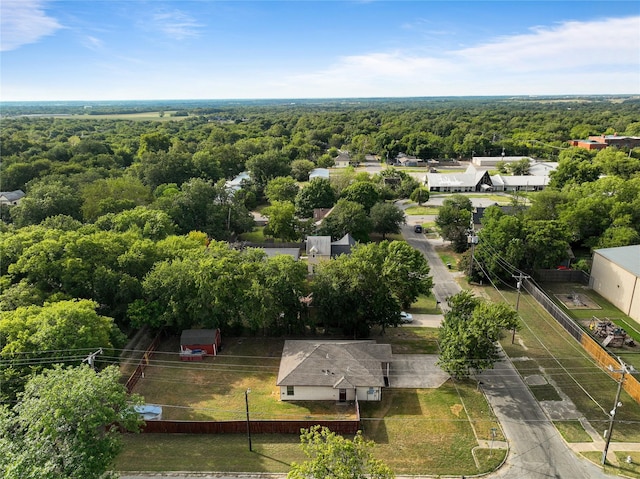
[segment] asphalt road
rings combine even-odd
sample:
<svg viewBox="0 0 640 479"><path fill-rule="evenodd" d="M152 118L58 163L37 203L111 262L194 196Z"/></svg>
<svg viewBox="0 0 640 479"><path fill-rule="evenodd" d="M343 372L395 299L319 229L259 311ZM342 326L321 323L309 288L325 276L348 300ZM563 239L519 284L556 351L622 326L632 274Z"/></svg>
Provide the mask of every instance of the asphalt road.
<svg viewBox="0 0 640 479"><path fill-rule="evenodd" d="M479 377L485 394L501 425L510 448L506 462L500 470L488 477L504 479L600 479L617 477L605 474L599 467L584 459L579 458L566 444L509 360L504 360L495 365L494 369L483 372ZM434 281L434 294L446 311L445 298L462 290L448 268L444 265L431 244L423 234L413 233L413 226L404 226L402 232L408 243L424 253L427 258Z"/></svg>
<svg viewBox="0 0 640 479"><path fill-rule="evenodd" d="M460 287L445 264L441 260L431 243L426 240L424 234L414 232L412 224L402 226L402 234L410 245L424 254L429 264L434 286L433 293L437 301L440 301L440 306L443 312L449 310L445 300L450 296L454 295L461 291Z"/></svg>

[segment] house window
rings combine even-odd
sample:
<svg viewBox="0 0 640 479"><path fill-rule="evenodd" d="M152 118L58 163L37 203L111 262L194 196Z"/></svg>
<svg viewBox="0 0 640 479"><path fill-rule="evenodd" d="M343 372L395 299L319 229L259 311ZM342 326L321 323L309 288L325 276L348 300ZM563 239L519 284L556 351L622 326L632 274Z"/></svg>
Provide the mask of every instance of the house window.
<svg viewBox="0 0 640 479"><path fill-rule="evenodd" d="M294 394L294 386L287 386L287 396L293 396Z"/></svg>

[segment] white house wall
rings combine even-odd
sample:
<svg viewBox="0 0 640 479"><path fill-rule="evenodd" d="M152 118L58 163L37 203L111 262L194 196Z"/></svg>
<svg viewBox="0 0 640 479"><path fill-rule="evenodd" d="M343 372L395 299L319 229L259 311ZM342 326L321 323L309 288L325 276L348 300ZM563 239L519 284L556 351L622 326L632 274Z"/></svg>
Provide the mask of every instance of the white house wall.
<svg viewBox="0 0 640 479"><path fill-rule="evenodd" d="M287 386L280 386L280 398L284 401L326 400L338 402L340 400L339 393L339 389L330 387L308 386L294 386L294 395L287 395ZM346 401L354 401L357 393L358 401L376 401L381 399L381 387L375 387L371 388L367 387L361 387L356 390L352 388L346 388Z"/></svg>

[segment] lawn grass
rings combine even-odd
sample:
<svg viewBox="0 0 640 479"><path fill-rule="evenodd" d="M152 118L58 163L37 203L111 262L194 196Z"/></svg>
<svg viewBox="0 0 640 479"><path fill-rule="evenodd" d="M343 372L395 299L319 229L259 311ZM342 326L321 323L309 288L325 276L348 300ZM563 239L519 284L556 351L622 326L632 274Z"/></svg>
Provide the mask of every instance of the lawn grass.
<svg viewBox="0 0 640 479"><path fill-rule="evenodd" d="M405 209L404 211L406 215L413 216L437 215L440 207L432 206L412 206Z"/></svg>
<svg viewBox="0 0 640 479"><path fill-rule="evenodd" d="M541 401L558 401L563 400L553 385L549 384L544 384L542 385L530 385L529 388L536 400Z"/></svg>
<svg viewBox="0 0 640 479"><path fill-rule="evenodd" d="M621 452L615 451L614 453L619 464L619 466L615 466L608 462L603 468L605 473L607 474L631 478L640 478L640 452ZM587 452L582 452L582 455L594 463L600 465L602 456L602 452L596 451L591 451ZM626 461L627 456L631 456L632 460L632 464L627 464Z"/></svg>
<svg viewBox="0 0 640 479"><path fill-rule="evenodd" d="M300 447L299 437L295 435L271 434L262 434L252 435L252 453L248 449L247 437L243 434L205 435L171 434L128 434L123 436L124 444L123 452L117 458L116 467L118 471L215 471L240 472L257 471L275 473L288 472L291 462L303 462L306 458Z"/></svg>
<svg viewBox="0 0 640 479"><path fill-rule="evenodd" d="M422 293L410 307L409 312L413 313L422 314L441 314L442 312L437 306L435 297L432 295L427 296Z"/></svg>
<svg viewBox="0 0 640 479"><path fill-rule="evenodd" d="M491 470L478 470L474 461L472 451L477 443L472 422L491 424L497 424L481 393L477 391L469 384L454 384L449 381L437 389L397 389L385 391L382 402L361 403L362 421L365 437L376 442L375 455L383 459L397 474L425 474L470 475Z"/></svg>
<svg viewBox="0 0 640 479"><path fill-rule="evenodd" d="M240 240L245 241L256 243L265 243L266 239L263 232L264 227L254 227L252 231L243 233L239 235Z"/></svg>
<svg viewBox="0 0 640 479"><path fill-rule="evenodd" d="M201 362L181 362L178 354L174 352L179 350L177 337L162 342L159 353L155 355L145 373L145 377L138 382L133 392L143 395L147 402L163 406L163 418L170 420L236 420L245 418L245 404L244 391L251 389L250 401L253 418L258 419L308 419L314 417L328 419L346 419L355 417L355 407L340 406L331 401L279 401L280 393L276 381L284 340L276 338L229 338L225 339L223 352L215 357L210 357Z"/></svg>
<svg viewBox="0 0 640 479"><path fill-rule="evenodd" d="M434 328L413 327L406 325L395 328L387 328L384 335L376 337L378 343L388 343L392 345L392 352L395 354L436 354L439 352L438 343L438 330ZM378 331L373 331L374 334Z"/></svg>
<svg viewBox="0 0 640 479"><path fill-rule="evenodd" d="M593 438L586 432L579 420L568 420L566 421L554 421L553 423L557 430L568 443L593 442Z"/></svg>
<svg viewBox="0 0 640 479"><path fill-rule="evenodd" d="M596 364L576 341L531 297L522 292L518 310L523 320L523 326L517 334L517 342L511 345L511 334L506 335L500 343L508 356L519 359L526 358L530 362L523 364L514 360L514 365L523 376L529 375L522 372L525 366L530 372L536 369L565 394L570 398L577 408L590 422L596 430L604 430L608 422L608 414L615 396L616 382ZM640 406L623 390L621 400L626 407L617 410L613 441L640 441ZM479 288L481 294L493 301L505 301L513 306L516 301L516 292L512 290L504 290L498 293L492 286Z"/></svg>

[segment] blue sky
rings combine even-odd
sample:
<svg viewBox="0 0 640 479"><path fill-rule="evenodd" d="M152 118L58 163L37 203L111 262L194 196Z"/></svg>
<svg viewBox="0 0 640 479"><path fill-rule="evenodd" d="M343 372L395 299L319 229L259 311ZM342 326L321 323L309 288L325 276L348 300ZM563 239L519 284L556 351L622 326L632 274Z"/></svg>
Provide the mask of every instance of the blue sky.
<svg viewBox="0 0 640 479"><path fill-rule="evenodd" d="M45 0L1 0L0 100L7 101L84 100L301 98L504 95L640 94L640 3L636 1L426 1L275 1Z"/></svg>

